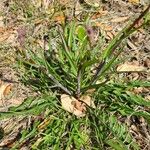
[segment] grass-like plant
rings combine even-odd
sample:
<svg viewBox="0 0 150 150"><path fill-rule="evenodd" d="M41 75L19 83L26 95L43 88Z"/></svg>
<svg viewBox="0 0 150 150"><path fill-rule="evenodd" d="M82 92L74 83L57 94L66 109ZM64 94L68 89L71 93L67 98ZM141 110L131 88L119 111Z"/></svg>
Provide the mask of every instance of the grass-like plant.
<svg viewBox="0 0 150 150"><path fill-rule="evenodd" d="M118 60L118 57L124 49L124 40L130 35L142 27L149 25L149 7L136 19L119 32L109 44L103 49L101 49L101 38L93 44L92 33L92 28L90 28L87 19L85 22L79 23L75 20L66 22L65 25L57 25L51 28L48 37L44 37L45 42L49 41L49 50L41 49L23 51L19 63L20 69L23 74L23 82L34 87L35 90L40 91L41 96L37 98L29 98L21 106L10 108L8 112L1 112L1 118L14 115L34 115L44 113L43 121L35 121L30 129L22 131L20 140L15 144L14 148L19 148L22 144L31 139L31 145L32 149L67 149L108 149L112 148L117 150L140 149L135 140L129 132L125 123L118 119L118 116L131 116L142 117L146 119L149 124L150 120L150 113L142 108L146 107L150 107L150 102L145 101L143 97L134 95L131 91L134 87L138 87L142 86L149 87L150 83L146 82L134 81L126 83L122 81L117 81L111 76L116 73L115 66ZM96 105L95 109L88 107L86 116L80 119L75 116L64 111L61 107L59 100L59 96L64 93L72 96L79 100L81 96L87 94L90 89L96 90L91 95ZM139 109L138 106L142 106Z"/></svg>

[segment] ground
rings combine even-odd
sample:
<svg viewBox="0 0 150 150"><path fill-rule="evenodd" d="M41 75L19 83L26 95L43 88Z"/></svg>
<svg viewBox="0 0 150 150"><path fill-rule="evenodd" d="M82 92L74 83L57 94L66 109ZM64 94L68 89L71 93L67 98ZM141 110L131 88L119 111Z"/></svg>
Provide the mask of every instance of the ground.
<svg viewBox="0 0 150 150"><path fill-rule="evenodd" d="M21 1L13 0L1 0L0 4L0 68L1 84L10 85L11 83L11 91L8 95L4 95L5 98L1 97L0 104L0 111L7 111L10 106L16 106L22 103L25 98L38 94L39 93L34 93L30 87L24 85L20 80L21 73L17 67L17 61L19 58L19 53L23 51L28 48L35 49L39 47L45 48L43 38L47 35L49 31L51 26L56 23L64 24L66 18L76 15L78 19L82 18L87 12L87 11L91 11L93 14L91 24L99 28L104 32L106 41L110 41L116 34L119 31L130 21L131 21L135 18L145 9L149 2L149 0L109 0L111 1L104 0L100 1L92 0L79 0L79 2L67 0L59 1L59 2L48 0L34 0L29 2L28 0ZM138 66L146 68L147 72L143 72L127 73L124 77L128 80L135 80L139 79L144 80L150 80L150 75L149 77L150 69L150 28L145 29L140 29L139 32L131 36L127 40L127 47L121 57L126 58L125 62L131 63ZM7 146L11 145L16 138L19 131L23 128L27 128L30 124L30 117L26 118L22 117L14 117L10 119L5 119L0 121L0 129L5 133L5 137L2 138L0 142L0 147ZM150 133L148 128L143 126L145 120L139 120L142 122L128 122L132 133L145 149L149 149L150 143ZM149 94L150 94L149 89L135 89L135 92L145 94L146 99L150 100Z"/></svg>

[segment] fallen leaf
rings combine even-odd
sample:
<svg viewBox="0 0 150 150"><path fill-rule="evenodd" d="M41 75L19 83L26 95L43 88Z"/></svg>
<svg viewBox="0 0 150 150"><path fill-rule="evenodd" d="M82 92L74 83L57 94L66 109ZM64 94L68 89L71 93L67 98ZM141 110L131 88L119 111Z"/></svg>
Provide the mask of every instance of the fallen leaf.
<svg viewBox="0 0 150 150"><path fill-rule="evenodd" d="M93 19L97 19L108 14L108 11L105 11L101 10L97 12L90 18Z"/></svg>
<svg viewBox="0 0 150 150"><path fill-rule="evenodd" d="M87 95L85 95L81 97L80 100L87 104L89 106L93 108L96 108L95 104L93 103L95 102L93 102L91 97Z"/></svg>
<svg viewBox="0 0 150 150"><path fill-rule="evenodd" d="M62 15L59 14L59 15L54 16L54 21L55 21L60 24L63 24L65 21L65 17L62 13Z"/></svg>
<svg viewBox="0 0 150 150"><path fill-rule="evenodd" d="M5 89L3 93L4 97L5 96L9 94L12 88L12 84L8 84Z"/></svg>
<svg viewBox="0 0 150 150"><path fill-rule="evenodd" d="M17 33L17 31L11 28L0 28L0 42L6 42L4 43L9 44L16 45Z"/></svg>
<svg viewBox="0 0 150 150"><path fill-rule="evenodd" d="M118 66L117 69L118 72L134 72L145 71L146 69L146 68L140 65L132 63L131 61L131 63L127 62L125 62L125 63Z"/></svg>
<svg viewBox="0 0 150 150"><path fill-rule="evenodd" d="M99 27L104 30L107 31L111 31L113 29L112 26L110 26L106 24L98 22L95 22L95 26L98 27Z"/></svg>
<svg viewBox="0 0 150 150"><path fill-rule="evenodd" d="M135 87L133 90L134 93L137 94L145 93L149 93L149 89L148 88L140 87Z"/></svg>
<svg viewBox="0 0 150 150"><path fill-rule="evenodd" d="M6 83L2 82L0 86L0 99L2 99L7 95L8 95L12 87L13 86L9 83Z"/></svg>
<svg viewBox="0 0 150 150"><path fill-rule="evenodd" d="M84 113L85 108L86 107L82 105L78 100L71 96L64 94L61 95L61 100L62 108L67 111L74 114L75 115L79 117L81 117L85 116L85 111Z"/></svg>
<svg viewBox="0 0 150 150"><path fill-rule="evenodd" d="M127 16L125 17L120 17L112 19L111 18L111 22L116 23L123 22L129 19L129 17Z"/></svg>
<svg viewBox="0 0 150 150"><path fill-rule="evenodd" d="M88 94L93 94L95 91L95 89L93 88L88 90L85 92Z"/></svg>
<svg viewBox="0 0 150 150"><path fill-rule="evenodd" d="M149 95L145 97L145 99L150 101L150 95Z"/></svg>
<svg viewBox="0 0 150 150"><path fill-rule="evenodd" d="M140 2L140 0L128 0L128 2L135 4L141 3Z"/></svg>
<svg viewBox="0 0 150 150"><path fill-rule="evenodd" d="M150 58L147 57L144 61L144 66L150 68Z"/></svg>

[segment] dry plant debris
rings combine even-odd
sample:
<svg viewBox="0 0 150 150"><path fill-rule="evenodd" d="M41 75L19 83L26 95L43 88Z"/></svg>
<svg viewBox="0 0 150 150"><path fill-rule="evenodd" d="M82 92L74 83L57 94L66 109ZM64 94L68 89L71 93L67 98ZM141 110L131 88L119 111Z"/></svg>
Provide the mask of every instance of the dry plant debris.
<svg viewBox="0 0 150 150"><path fill-rule="evenodd" d="M3 100L5 96L9 94L12 88L12 84L11 83L7 83L2 81L0 81L0 100Z"/></svg>
<svg viewBox="0 0 150 150"><path fill-rule="evenodd" d="M61 101L61 102L63 109L71 113L72 113L78 117L82 117L85 116L86 106L87 104L90 107L95 108L95 105L90 96L86 95L87 96L83 96L79 99L81 100L78 100L75 98L71 96L64 94L62 94L60 99Z"/></svg>
<svg viewBox="0 0 150 150"><path fill-rule="evenodd" d="M108 40L113 39L114 35L120 30L120 26L126 22L127 22L130 17L134 14L139 13L140 8L134 8L134 4L136 7L140 2L140 0L128 0L129 4L124 1L120 0L121 1L109 1L108 6L104 6L104 8L96 12L95 13L92 18L93 20L93 24L106 32L107 38ZM17 19L13 19L13 12L9 11L9 6L6 5L5 11L7 11L7 16L0 16L0 43L10 44L10 50L12 47L17 45L17 39L21 46L22 45L25 44L25 34L28 32L27 38L32 35L32 31L26 31L19 26L23 24L29 25L27 18L20 15ZM85 102L89 106L95 108L94 102L92 101L90 96L87 95L80 98L80 101L68 95L62 94L61 99L62 107L67 111L74 114L78 117L85 116L86 107ZM140 39L135 42L132 40L127 43L132 51L131 52L134 56L135 49L137 52L137 48L139 45L143 45L139 51L138 49L138 61L142 61L145 55L149 55L150 49L148 44L150 40L149 39L147 33L142 32L135 38ZM33 26L33 30L35 30L33 38L35 38L40 47L44 48L43 42L40 37L47 32L45 28L49 28L47 20L39 17L35 16L35 20L31 21L31 26ZM124 72L144 71L148 68L150 68L150 59L146 58L144 61L144 66L130 62L126 62L123 64L118 66L117 71ZM31 5L35 5L37 9L41 9L41 8L45 10L46 14L50 14L54 12L54 8L51 8L51 0L33 0ZM4 97L10 94L10 91L14 85L9 83L5 83L1 81L0 88L0 100L4 100ZM53 19L55 23L63 24L65 20L65 16L58 13ZM0 146L8 145L6 144L11 143L11 134L4 138ZM9 101L15 105L15 106L19 104L24 100L21 96L20 98L16 99L10 99ZM75 13L80 15L84 9L78 2L78 6ZM85 0L89 5L93 6L93 4L98 7L99 1L95 1L91 2L89 0ZM69 0L64 0L60 2L63 7L66 5L70 5L71 1ZM138 93L143 93L143 89L135 89L135 93L140 94ZM17 129L14 137L13 135L12 142L16 137L16 135L21 131ZM4 22L4 17L8 21L7 28ZM39 129L43 128L43 124L39 125ZM14 122L11 120L7 121L11 124ZM46 119L44 126L46 126L48 121ZM148 100L150 100L149 96L144 97ZM38 27L35 25L37 20L38 24ZM142 139L142 135L137 138ZM101 18L101 16L105 21L104 23ZM0 9L3 8L1 4ZM40 31L43 29L44 33ZM124 14L121 17L120 14ZM46 44L46 50L48 47ZM8 72L4 73L8 75ZM10 2L6 2L6 4ZM20 128L20 126L17 127Z"/></svg>
<svg viewBox="0 0 150 150"><path fill-rule="evenodd" d="M118 72L139 72L146 71L146 68L144 66L137 64L133 62L125 62L125 63L118 66L117 69Z"/></svg>

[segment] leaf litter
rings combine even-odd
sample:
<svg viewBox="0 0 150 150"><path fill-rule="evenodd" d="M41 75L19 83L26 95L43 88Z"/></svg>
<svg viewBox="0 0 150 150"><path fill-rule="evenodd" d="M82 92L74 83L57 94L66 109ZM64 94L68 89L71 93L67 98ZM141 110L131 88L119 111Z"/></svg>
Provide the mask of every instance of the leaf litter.
<svg viewBox="0 0 150 150"><path fill-rule="evenodd" d="M60 99L61 101L62 108L67 111L71 113L72 113L78 117L83 117L85 116L86 106L87 104L90 107L95 108L95 105L90 96L86 95L87 96L80 96L82 97L78 100L75 98L69 95L63 94L62 94Z"/></svg>
<svg viewBox="0 0 150 150"><path fill-rule="evenodd" d="M134 12L130 11L125 7L123 7L128 5L129 4L121 0L122 1L114 1L113 3L110 1L108 6L104 6L104 9L93 17L93 19L100 19L100 17L108 17L112 22L111 26L107 21L105 22L98 21L94 23L97 26L101 29L107 32L108 37L109 36L108 40L112 39L113 37L113 32L118 32L120 24L124 24L124 22L128 20L128 16L129 17L137 11L138 11L138 9L134 9L132 5L129 5L130 7ZM89 106L95 108L94 102L92 101L90 96L86 95L81 98L80 101L68 95L63 94L62 96L61 94L62 107L67 111L79 117L85 116L86 112L86 107L85 103ZM0 38L0 42L3 43L9 44L12 46L16 45L16 39L19 34L18 39L20 44L24 43L25 38L24 40L25 33L21 33L23 32L17 27L19 25L14 23L15 29L11 27L7 28L6 28L4 23L3 21L3 17L0 17L0 33L1 37ZM141 71L145 70L145 67L136 64L136 65L131 63L125 62L125 63L117 67L121 67L122 71ZM1 97L7 96L8 93L8 96L13 85L8 83L0 88L1 93ZM40 8L41 6L46 10L47 14L49 13L50 1L45 0L45 1L39 1L35 2L38 6ZM58 15L59 16L54 19L57 23L63 24L65 20L64 16ZM129 3L137 5L140 1L138 0L128 0ZM64 6L71 2L67 0L63 1L60 2ZM120 11L117 11L121 9L121 12L127 17L119 17ZM129 43L131 48L132 49L136 49L137 45L132 46L132 43ZM143 51L139 51L140 55L139 58L142 58L141 55L146 55ZM40 37L40 31L36 32L35 33L36 37ZM148 61L145 61L145 62L146 69L149 64ZM43 41L41 42L37 43L42 47L43 47ZM145 39L145 37L143 36L137 36L141 38L138 40ZM82 11L83 7L80 6L81 11L78 11L79 15ZM142 48L146 50L145 51L149 51L148 47ZM115 9L117 13L118 17L116 17L115 11L112 9ZM117 7L116 3L117 5L118 3L121 7ZM87 2L88 4L93 5L92 3ZM141 93L140 88L139 91L135 91ZM10 123L14 122L11 119ZM37 40L41 40L42 39L37 38ZM144 46L147 43L143 43ZM6 139L10 136L8 134L8 136ZM119 4L123 4L125 5L121 5ZM21 131L17 131L18 133ZM111 19L109 17L111 16ZM7 14L10 15L12 14ZM115 28L113 27L116 26ZM139 43L141 42L136 42ZM148 54L147 52L145 53ZM148 100L148 95L147 98Z"/></svg>

